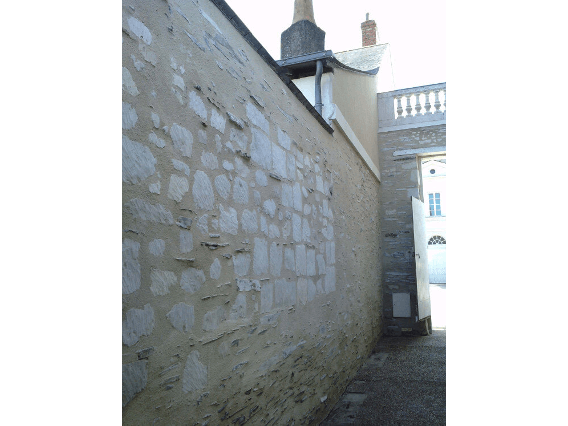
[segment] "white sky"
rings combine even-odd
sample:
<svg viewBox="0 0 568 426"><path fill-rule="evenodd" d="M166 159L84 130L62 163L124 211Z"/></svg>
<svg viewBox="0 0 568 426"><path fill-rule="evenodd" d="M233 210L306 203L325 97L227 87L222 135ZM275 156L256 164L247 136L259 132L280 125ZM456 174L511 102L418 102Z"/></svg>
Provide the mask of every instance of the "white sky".
<svg viewBox="0 0 568 426"><path fill-rule="evenodd" d="M325 48L334 52L355 49L361 47L361 31L360 26L368 12L377 23L380 41L390 43L393 60L393 69L396 88L404 88L446 82L445 61L446 35L445 0L350 0L346 1L330 0L313 0L316 24L326 32ZM275 60L280 59L280 35L292 24L294 0L267 1L263 0L226 0L229 5L237 14L249 29Z"/></svg>

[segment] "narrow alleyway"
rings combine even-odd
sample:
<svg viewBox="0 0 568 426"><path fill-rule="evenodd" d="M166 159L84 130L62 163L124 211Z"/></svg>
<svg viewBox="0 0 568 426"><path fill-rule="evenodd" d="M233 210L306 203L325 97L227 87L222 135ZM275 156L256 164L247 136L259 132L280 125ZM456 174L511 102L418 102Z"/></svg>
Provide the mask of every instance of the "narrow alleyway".
<svg viewBox="0 0 568 426"><path fill-rule="evenodd" d="M326 426L357 425L379 426L384 425L444 425L446 420L446 329L435 329L431 336L395 337L382 337L374 349L372 354L350 384L330 414L321 425Z"/></svg>

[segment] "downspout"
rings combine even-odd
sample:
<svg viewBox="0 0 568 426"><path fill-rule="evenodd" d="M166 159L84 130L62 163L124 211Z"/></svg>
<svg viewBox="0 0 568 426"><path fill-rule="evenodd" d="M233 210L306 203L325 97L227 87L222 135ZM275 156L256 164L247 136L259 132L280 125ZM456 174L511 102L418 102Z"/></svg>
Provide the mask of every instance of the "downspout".
<svg viewBox="0 0 568 426"><path fill-rule="evenodd" d="M321 80L323 72L323 64L322 60L318 60L316 63L315 89L315 108L318 113L322 116L322 109L323 103L322 105L321 88Z"/></svg>

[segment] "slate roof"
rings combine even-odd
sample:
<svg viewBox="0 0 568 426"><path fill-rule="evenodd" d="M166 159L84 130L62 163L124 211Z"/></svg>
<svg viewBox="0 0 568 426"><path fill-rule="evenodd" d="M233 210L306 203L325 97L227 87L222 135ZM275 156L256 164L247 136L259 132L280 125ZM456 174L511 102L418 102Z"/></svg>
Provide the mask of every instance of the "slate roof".
<svg viewBox="0 0 568 426"><path fill-rule="evenodd" d="M364 71L372 71L378 69L385 53L388 47L388 43L381 44L340 52L333 52L339 62L352 68Z"/></svg>

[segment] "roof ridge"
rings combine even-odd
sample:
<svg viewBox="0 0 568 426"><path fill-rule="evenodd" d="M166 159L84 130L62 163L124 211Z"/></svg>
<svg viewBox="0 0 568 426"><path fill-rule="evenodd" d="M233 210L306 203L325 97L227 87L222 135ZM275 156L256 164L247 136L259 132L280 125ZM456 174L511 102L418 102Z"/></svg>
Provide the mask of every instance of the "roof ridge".
<svg viewBox="0 0 568 426"><path fill-rule="evenodd" d="M387 45L390 43L379 43L381 44L377 44L370 46L366 46L358 48L352 49L347 50L338 52L334 52L334 54L344 53L360 50L377 47L380 46Z"/></svg>

